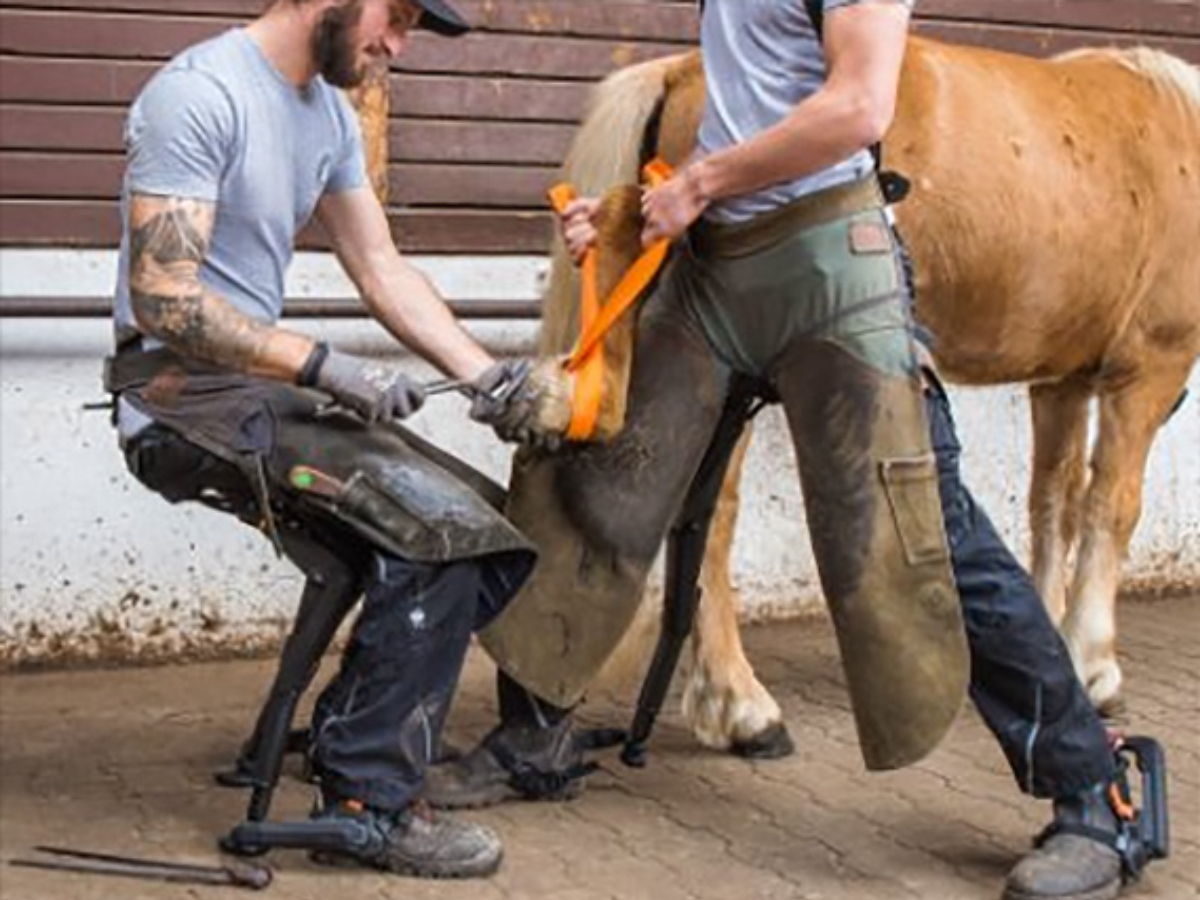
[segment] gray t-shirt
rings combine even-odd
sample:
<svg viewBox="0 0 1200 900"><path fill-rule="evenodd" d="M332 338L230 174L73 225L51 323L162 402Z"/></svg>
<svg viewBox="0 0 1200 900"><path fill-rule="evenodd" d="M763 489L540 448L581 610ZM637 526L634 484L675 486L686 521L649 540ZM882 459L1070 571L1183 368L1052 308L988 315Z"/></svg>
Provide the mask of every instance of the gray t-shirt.
<svg viewBox="0 0 1200 900"><path fill-rule="evenodd" d="M246 314L263 322L275 322L282 311L285 272L293 256L296 233L306 224L322 194L362 187L368 183L359 126L346 97L319 77L301 89L286 80L243 29L232 30L183 52L152 78L131 107L125 131L128 163L122 194L122 215L125 222L130 193L180 197L217 203L217 213L210 248L200 273L201 281ZM136 330L128 289L128 228L121 246L115 305L116 336L119 342Z"/></svg>
<svg viewBox="0 0 1200 900"><path fill-rule="evenodd" d="M783 119L825 83L825 58L821 41L802 0L706 0L701 29L701 46L707 78L707 101L697 140L701 152L710 153L745 141ZM815 191L863 178L873 170L873 159L865 149L831 167L797 180L776 184L755 193L717 201L706 212L706 218L724 222L743 222ZM824 0L825 12L871 0ZM912 8L914 0L897 0Z"/></svg>

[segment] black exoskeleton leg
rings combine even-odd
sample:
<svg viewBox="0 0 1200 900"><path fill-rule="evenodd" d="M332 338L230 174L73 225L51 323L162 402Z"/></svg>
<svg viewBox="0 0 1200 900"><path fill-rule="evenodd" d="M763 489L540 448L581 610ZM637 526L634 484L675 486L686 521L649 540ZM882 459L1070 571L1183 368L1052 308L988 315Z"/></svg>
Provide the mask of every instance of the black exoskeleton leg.
<svg viewBox="0 0 1200 900"><path fill-rule="evenodd" d="M691 632L702 593L698 585L710 526L730 459L747 423L762 406L760 388L745 378L735 378L712 439L668 537L662 630L654 655L640 692L635 716L621 756L623 763L633 767L644 767L646 760L646 744L662 706L685 641Z"/></svg>
<svg viewBox="0 0 1200 900"><path fill-rule="evenodd" d="M232 787L249 787L252 791L246 815L247 821L256 822L266 818L281 771L285 753L306 747L307 742L291 731L297 703L316 674L320 661L345 617L355 604L361 591L361 585L354 570L322 543L290 529L281 533L286 554L305 572L307 579L292 630L284 645L275 678L251 736L245 744L233 769L216 775L219 784Z"/></svg>

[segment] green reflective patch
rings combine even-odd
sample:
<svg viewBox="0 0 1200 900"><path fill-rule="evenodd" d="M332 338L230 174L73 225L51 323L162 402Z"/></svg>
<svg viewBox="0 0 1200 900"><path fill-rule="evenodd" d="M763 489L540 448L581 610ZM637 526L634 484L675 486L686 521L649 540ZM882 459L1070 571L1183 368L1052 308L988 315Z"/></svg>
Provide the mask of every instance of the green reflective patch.
<svg viewBox="0 0 1200 900"><path fill-rule="evenodd" d="M293 486L302 490L309 490L315 485L315 478L313 474L310 470L297 468L292 470L290 474L290 480Z"/></svg>

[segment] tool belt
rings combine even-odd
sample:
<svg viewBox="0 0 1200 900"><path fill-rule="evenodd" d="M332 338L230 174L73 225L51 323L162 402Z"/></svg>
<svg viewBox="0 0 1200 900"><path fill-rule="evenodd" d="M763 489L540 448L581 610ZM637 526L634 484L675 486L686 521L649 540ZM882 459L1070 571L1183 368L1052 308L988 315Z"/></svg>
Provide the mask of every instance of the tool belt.
<svg viewBox="0 0 1200 900"><path fill-rule="evenodd" d="M104 358L103 387L110 393L117 394L129 389L144 386L165 370L174 368L186 375L203 376L232 376L237 377L237 373L210 363L189 359L166 347L149 350L141 350L141 339L137 338L121 346L114 355Z"/></svg>
<svg viewBox="0 0 1200 900"><path fill-rule="evenodd" d="M489 619L504 607L534 566L534 547L497 511L505 492L487 477L393 422L369 424L346 412L329 411L322 393L188 359L166 348L144 351L132 344L106 361L106 386L162 426L242 471L257 497L263 528L283 552L274 517L276 511L295 517L314 509L344 524L375 547L405 559L434 564L473 559L482 563L481 619Z"/></svg>
<svg viewBox="0 0 1200 900"><path fill-rule="evenodd" d="M703 257L736 258L755 254L772 246L788 236L866 211L883 207L885 202L876 176L872 173L869 177L808 194L786 205L757 216L748 222L724 223L700 219L688 232L689 245L696 254Z"/></svg>

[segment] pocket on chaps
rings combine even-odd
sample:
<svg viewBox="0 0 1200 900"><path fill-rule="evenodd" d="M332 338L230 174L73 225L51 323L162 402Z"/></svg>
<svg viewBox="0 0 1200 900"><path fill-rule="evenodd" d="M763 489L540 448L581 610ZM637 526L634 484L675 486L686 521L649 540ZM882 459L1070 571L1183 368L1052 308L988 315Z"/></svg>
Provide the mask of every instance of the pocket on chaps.
<svg viewBox="0 0 1200 900"><path fill-rule="evenodd" d="M945 534L939 493L936 460L933 454L923 454L918 456L889 458L880 462L880 471L893 521L907 563L913 567L949 559L949 549Z"/></svg>

